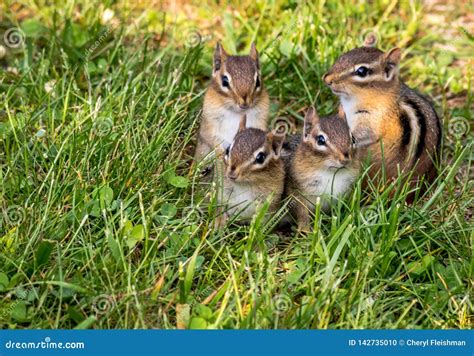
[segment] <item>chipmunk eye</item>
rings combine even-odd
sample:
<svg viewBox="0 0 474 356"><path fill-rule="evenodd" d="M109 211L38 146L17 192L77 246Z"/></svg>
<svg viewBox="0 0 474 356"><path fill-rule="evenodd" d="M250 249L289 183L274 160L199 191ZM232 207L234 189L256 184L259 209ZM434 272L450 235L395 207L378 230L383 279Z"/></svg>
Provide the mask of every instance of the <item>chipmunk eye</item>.
<svg viewBox="0 0 474 356"><path fill-rule="evenodd" d="M263 152L259 152L261 153L258 153L255 159L255 163L259 164L263 164L265 160L266 156L267 155Z"/></svg>
<svg viewBox="0 0 474 356"><path fill-rule="evenodd" d="M225 155L228 156L230 152L230 146L228 146L225 151Z"/></svg>
<svg viewBox="0 0 474 356"><path fill-rule="evenodd" d="M322 146L326 144L326 139L323 137L325 136L319 135L316 137L317 143L318 145Z"/></svg>
<svg viewBox="0 0 474 356"><path fill-rule="evenodd" d="M356 75L360 77L364 77L368 75L370 71L369 70L367 67L363 66L362 66L358 68L355 73L356 73Z"/></svg>
<svg viewBox="0 0 474 356"><path fill-rule="evenodd" d="M255 86L257 87L255 88L259 88L261 85L259 77L257 76L256 82Z"/></svg>
<svg viewBox="0 0 474 356"><path fill-rule="evenodd" d="M224 75L224 76L221 77L222 81L222 86L228 88L229 88L229 81L228 77Z"/></svg>

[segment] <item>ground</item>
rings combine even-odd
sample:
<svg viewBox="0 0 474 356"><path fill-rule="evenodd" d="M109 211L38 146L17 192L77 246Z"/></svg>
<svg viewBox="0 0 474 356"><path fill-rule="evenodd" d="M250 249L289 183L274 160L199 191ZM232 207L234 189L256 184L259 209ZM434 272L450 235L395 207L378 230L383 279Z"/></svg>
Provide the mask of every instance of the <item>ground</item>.
<svg viewBox="0 0 474 356"><path fill-rule="evenodd" d="M0 15L0 328L471 328L474 264L472 145L473 101L473 6L467 2L416 2L378 1L373 4L331 1L302 4L291 2L244 1L234 6L181 2L73 0L56 7L35 2L5 0ZM426 194L407 207L404 202L407 192L398 181L392 189L375 186L363 191L359 181L353 193L327 214L316 215L314 232L307 235L275 232L257 216L249 227L230 225L222 231L213 230L215 203L207 204L195 183L200 173L191 162L203 95L210 77L212 48L219 39L230 53L245 53L255 40L260 51L264 82L272 98L271 118L284 117L299 124L306 108L314 103L321 114L330 114L337 106L337 98L322 84L321 76L341 53L361 44L368 32L374 32L383 51L399 45L403 50L401 76L410 86L431 97L444 124L443 155L438 179Z"/></svg>

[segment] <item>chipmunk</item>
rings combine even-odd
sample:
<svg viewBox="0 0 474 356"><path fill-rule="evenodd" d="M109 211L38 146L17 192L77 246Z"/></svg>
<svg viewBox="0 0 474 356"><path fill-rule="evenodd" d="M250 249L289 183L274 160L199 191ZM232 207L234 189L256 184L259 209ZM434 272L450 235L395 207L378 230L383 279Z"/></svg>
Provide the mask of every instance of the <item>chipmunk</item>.
<svg viewBox="0 0 474 356"><path fill-rule="evenodd" d="M203 107L203 117L199 132L198 141L195 154L195 160L201 160L218 146L226 147L230 145L238 130L240 119L244 113L247 118L247 126L267 130L267 125L269 106L269 97L263 86L263 82L260 71L259 56L254 43L252 43L249 55L245 56L229 56L219 42L217 44L214 53L211 83L205 95Z"/></svg>
<svg viewBox="0 0 474 356"><path fill-rule="evenodd" d="M287 157L285 161L287 167L286 192L293 200L291 205L293 212L296 216L299 230L309 231L310 221L310 213L314 208L317 198L320 198L322 210L327 211L332 200L341 197L350 190L359 173L359 166L354 156L355 150L352 144L352 139L348 125L344 117L334 115L320 118L314 107L310 107L305 116L302 136L292 136L285 145Z"/></svg>
<svg viewBox="0 0 474 356"><path fill-rule="evenodd" d="M248 221L255 214L257 206L265 201L268 197L272 197L268 213L276 211L280 202L283 193L285 178L285 168L280 155L285 136L274 132L267 132L260 129L246 127L247 120L245 114L241 120L237 133L231 145L226 148L223 159L224 166L223 193L218 202L226 211L220 217L217 226L222 227L230 216L239 215L239 220Z"/></svg>
<svg viewBox="0 0 474 356"><path fill-rule="evenodd" d="M414 170L412 178L414 182L425 176L429 182L435 177L436 171L433 160L439 157L442 133L440 120L433 106L427 99L404 84L399 77L399 64L402 52L398 47L385 52L373 47L375 41L369 35L363 47L356 48L342 55L324 76L323 80L339 98L355 142L367 140L380 143L371 146L366 154L370 156L372 165L368 175L372 177L383 167L387 178L396 178L400 172Z"/></svg>

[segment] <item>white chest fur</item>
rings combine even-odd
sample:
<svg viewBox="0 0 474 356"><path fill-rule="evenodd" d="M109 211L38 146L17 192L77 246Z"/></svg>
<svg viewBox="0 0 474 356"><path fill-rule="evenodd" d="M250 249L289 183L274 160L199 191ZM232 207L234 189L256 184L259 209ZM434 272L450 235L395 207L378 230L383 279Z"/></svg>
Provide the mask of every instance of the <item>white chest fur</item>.
<svg viewBox="0 0 474 356"><path fill-rule="evenodd" d="M216 144L220 144L225 148L231 144L238 130L239 124L242 117L244 113L240 113L230 110L226 109L220 116L216 118L216 123L213 134L215 139ZM254 108L245 111L246 116L247 114L247 127L253 127L263 129L265 129L265 119L261 115L259 111Z"/></svg>
<svg viewBox="0 0 474 356"><path fill-rule="evenodd" d="M356 112L357 112L357 103L355 99L353 97L341 96L340 98L341 104L343 108L349 128L350 128L351 132L357 127L358 123Z"/></svg>
<svg viewBox="0 0 474 356"><path fill-rule="evenodd" d="M251 185L245 184L239 184L228 182L226 182L224 192L224 205L226 205L226 211L230 216L239 215L240 219L251 219L255 213L259 204L260 204L265 197L260 193L253 190Z"/></svg>
<svg viewBox="0 0 474 356"><path fill-rule="evenodd" d="M327 209L331 200L334 198L338 198L342 196L346 193L351 190L353 184L356 178L357 174L356 170L350 169L342 169L338 170L329 169L325 170L319 170L305 177L304 176L303 193L308 200L314 204L319 196L321 199L322 208Z"/></svg>

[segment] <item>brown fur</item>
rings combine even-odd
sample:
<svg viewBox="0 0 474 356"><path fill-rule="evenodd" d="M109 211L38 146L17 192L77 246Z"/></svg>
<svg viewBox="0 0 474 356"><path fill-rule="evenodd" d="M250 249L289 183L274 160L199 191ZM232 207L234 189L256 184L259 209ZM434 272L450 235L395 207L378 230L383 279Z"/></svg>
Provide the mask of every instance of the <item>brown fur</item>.
<svg viewBox="0 0 474 356"><path fill-rule="evenodd" d="M441 135L441 124L431 103L401 82L398 76L398 62L400 58L400 49L394 49L386 53L371 47L361 47L350 51L340 57L329 71L323 77L326 84L339 96L347 102L355 102L353 110L356 114L351 116L357 116L356 126L352 128L352 133L356 140L364 139L362 134L370 130L373 135L374 144L361 156L370 157L371 167L368 176L373 177L379 174L383 166L387 178L396 178L402 172L414 171L413 181L417 181L423 176L432 179L435 171L432 158L439 156ZM357 78L354 71L362 64L368 64L371 74L365 78Z"/></svg>
<svg viewBox="0 0 474 356"><path fill-rule="evenodd" d="M285 177L285 170L283 162L280 156L281 147L284 140L284 136L254 128L246 128L241 126L232 144L225 154L223 168L224 174L223 185L224 191L223 196L220 200L221 211L228 201L238 202L240 196L245 197L246 201L236 205L256 205L261 203L271 195L274 195L268 213L272 213L277 210L283 193ZM222 213L217 226L222 227L228 217L238 212L231 206L227 206L228 212ZM258 153L263 153L267 156L262 164L255 162ZM249 212L243 211L242 216L243 221L250 219ZM241 120L245 122L245 117Z"/></svg>
<svg viewBox="0 0 474 356"><path fill-rule="evenodd" d="M269 97L263 86L263 81L261 75L258 54L253 43L249 56L231 56L227 54L221 45L217 44L214 55L212 79L204 99L202 121L200 127L198 141L195 154L195 159L200 160L215 148L223 148L230 144L236 132L240 116L244 114L248 114L248 126L265 130L267 126L269 103ZM223 87L223 79L225 75L229 82L229 87ZM257 80L260 84L257 88Z"/></svg>
<svg viewBox="0 0 474 356"><path fill-rule="evenodd" d="M312 107L306 115L304 132L301 138L291 137L286 146L290 151L290 158L286 160L287 170L286 193L292 197L291 208L297 219L299 230L310 230L310 212L314 209L315 191L319 190L321 194L339 195L345 193L358 175L358 160L352 160L353 154L352 141L348 125L344 118L337 115L319 118ZM330 188L324 190L324 177L333 176L335 185L333 193ZM322 151L317 146L317 136L323 134L327 140L326 149ZM328 210L330 203L325 196L321 196L321 205L323 210ZM317 188L318 183L322 188ZM320 177L323 181L319 181Z"/></svg>
<svg viewBox="0 0 474 356"><path fill-rule="evenodd" d="M246 161L250 158L252 158L253 153L259 148L265 145L267 140L267 136L265 132L259 129L249 128L238 132L234 140L232 147L231 153L232 165L240 166Z"/></svg>
<svg viewBox="0 0 474 356"><path fill-rule="evenodd" d="M373 47L360 47L352 50L342 55L324 76L329 76L338 73L342 72L360 63L369 63L379 59L383 55L383 51Z"/></svg>

